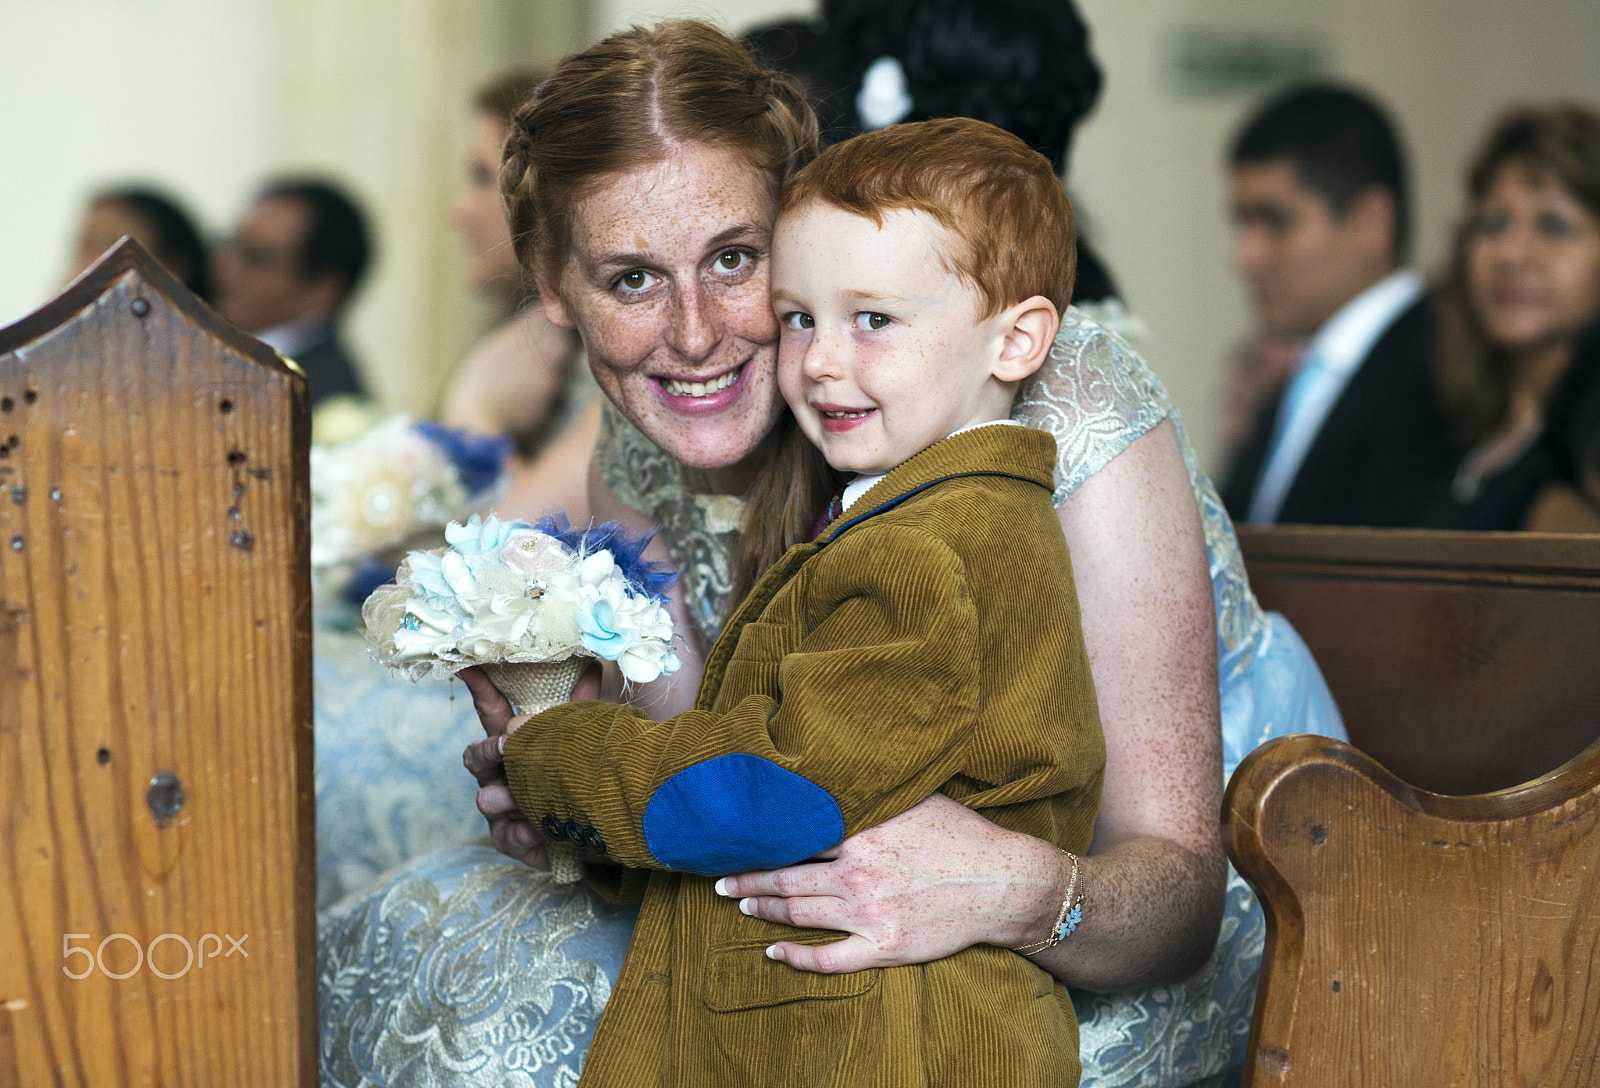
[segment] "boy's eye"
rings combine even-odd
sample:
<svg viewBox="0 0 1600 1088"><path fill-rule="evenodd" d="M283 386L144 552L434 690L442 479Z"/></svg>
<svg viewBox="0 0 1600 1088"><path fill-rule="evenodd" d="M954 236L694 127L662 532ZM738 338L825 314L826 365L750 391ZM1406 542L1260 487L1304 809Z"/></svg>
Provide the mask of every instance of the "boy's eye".
<svg viewBox="0 0 1600 1088"><path fill-rule="evenodd" d="M886 315L874 312L860 312L855 317L855 323L858 328L865 330L879 330L890 324L892 319Z"/></svg>
<svg viewBox="0 0 1600 1088"><path fill-rule="evenodd" d="M798 311L783 314L782 321L787 328L802 330L808 330L814 328L814 318L809 314Z"/></svg>
<svg viewBox="0 0 1600 1088"><path fill-rule="evenodd" d="M629 292L640 292L651 286L656 278L650 273L639 268L622 273L613 284Z"/></svg>

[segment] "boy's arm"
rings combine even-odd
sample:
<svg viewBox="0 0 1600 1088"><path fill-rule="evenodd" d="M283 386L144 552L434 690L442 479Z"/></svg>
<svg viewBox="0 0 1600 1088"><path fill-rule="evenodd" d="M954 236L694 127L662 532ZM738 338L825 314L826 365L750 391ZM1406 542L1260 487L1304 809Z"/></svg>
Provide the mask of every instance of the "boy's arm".
<svg viewBox="0 0 1600 1088"><path fill-rule="evenodd" d="M928 796L960 768L978 697L976 621L959 558L941 541L908 530L863 526L819 556L804 593L810 634L803 638L784 624L756 621L736 633L740 641L723 677L724 691L781 691L781 701L753 693L718 712L694 710L654 723L631 707L594 703L567 704L531 719L505 741L504 758L513 796L536 826L549 819L600 839L608 856L625 865L719 874L802 861Z"/></svg>

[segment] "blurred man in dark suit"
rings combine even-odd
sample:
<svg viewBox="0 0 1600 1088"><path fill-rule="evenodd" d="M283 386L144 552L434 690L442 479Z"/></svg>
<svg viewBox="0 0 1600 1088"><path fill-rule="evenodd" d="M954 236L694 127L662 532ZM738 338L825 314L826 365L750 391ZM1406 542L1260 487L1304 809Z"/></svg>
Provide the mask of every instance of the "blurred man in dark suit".
<svg viewBox="0 0 1600 1088"><path fill-rule="evenodd" d="M1236 231L1235 262L1248 287L1260 331L1309 341L1283 394L1268 404L1243 444L1221 489L1224 501L1235 520L1262 524L1286 522L1359 525L1406 525L1429 488L1452 472L1459 455L1433 393L1428 368L1432 322L1419 274L1405 266L1409 223L1407 180L1399 141L1385 112L1367 97L1343 87L1310 85L1292 90L1271 101L1242 127L1231 149L1231 199Z"/></svg>
<svg viewBox="0 0 1600 1088"><path fill-rule="evenodd" d="M366 395L358 369L339 337L338 320L361 280L370 258L371 245L366 220L352 199L333 184L314 178L287 178L267 184L241 218L232 237L219 247L213 264L217 307L224 317L299 363L309 376L312 405L333 395Z"/></svg>

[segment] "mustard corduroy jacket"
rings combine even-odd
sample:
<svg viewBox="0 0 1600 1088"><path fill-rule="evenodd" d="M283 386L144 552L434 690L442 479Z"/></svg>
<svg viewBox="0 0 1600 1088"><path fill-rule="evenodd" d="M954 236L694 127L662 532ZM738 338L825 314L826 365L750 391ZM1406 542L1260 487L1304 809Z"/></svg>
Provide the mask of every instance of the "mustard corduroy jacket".
<svg viewBox="0 0 1600 1088"><path fill-rule="evenodd" d="M1078 1083L1077 1026L1065 988L1032 962L1006 949L982 945L929 964L829 976L802 972L766 958L765 947L780 939L822 944L840 936L832 931L796 930L746 916L713 890L714 876L798 862L941 791L1004 826L1082 853L1090 842L1104 766L1104 751L1066 546L1051 503L1054 439L1019 426L988 426L942 440L888 474L814 542L790 549L743 603L708 656L695 709L658 723L629 707L595 702L567 704L532 719L506 741L504 756L513 795L534 822L602 850L623 866L651 870L628 956L585 1062L584 1086L1069 1086Z"/></svg>

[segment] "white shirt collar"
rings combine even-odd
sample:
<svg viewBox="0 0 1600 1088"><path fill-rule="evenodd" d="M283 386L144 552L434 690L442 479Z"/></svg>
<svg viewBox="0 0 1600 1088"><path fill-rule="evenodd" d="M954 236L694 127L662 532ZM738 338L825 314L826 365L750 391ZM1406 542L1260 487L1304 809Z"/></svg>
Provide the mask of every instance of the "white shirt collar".
<svg viewBox="0 0 1600 1088"><path fill-rule="evenodd" d="M1345 376L1351 374L1368 355L1375 343L1401 313L1412 305L1423 292L1422 277L1413 269L1403 268L1392 273L1355 297L1324 324L1308 345L1305 358L1315 357L1331 372Z"/></svg>
<svg viewBox="0 0 1600 1088"><path fill-rule="evenodd" d="M325 337L328 322L319 315L283 323L255 334L256 338L283 355L293 358Z"/></svg>
<svg viewBox="0 0 1600 1088"><path fill-rule="evenodd" d="M848 510L857 500L886 476L887 472L869 475L858 475L845 487L841 501L843 509ZM982 422L961 428L947 436L947 438L983 427L997 425L1023 425L1016 420L1005 419Z"/></svg>

